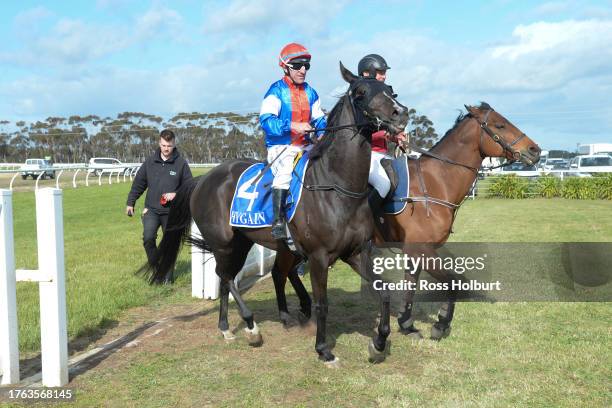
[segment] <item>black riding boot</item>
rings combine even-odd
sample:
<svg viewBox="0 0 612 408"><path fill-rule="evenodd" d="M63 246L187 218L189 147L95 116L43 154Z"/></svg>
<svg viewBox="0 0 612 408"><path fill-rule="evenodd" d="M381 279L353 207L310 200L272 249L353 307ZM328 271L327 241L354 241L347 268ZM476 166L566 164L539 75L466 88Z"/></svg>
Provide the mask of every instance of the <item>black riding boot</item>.
<svg viewBox="0 0 612 408"><path fill-rule="evenodd" d="M287 194L287 189L282 189L272 188L273 198L273 203L274 219L272 229L272 237L277 240L287 238L286 232L285 219L284 213L282 208L286 198Z"/></svg>

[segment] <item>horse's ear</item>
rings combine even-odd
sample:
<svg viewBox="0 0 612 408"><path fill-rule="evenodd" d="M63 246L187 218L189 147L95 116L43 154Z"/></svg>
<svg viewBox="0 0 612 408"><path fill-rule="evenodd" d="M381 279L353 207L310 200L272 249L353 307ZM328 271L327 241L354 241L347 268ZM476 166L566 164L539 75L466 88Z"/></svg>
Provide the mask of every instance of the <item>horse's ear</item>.
<svg viewBox="0 0 612 408"><path fill-rule="evenodd" d="M340 71L342 76L344 80L350 84L354 82L354 81L358 79L358 77L356 76L350 71L346 68L344 66L340 60L339 66L340 64Z"/></svg>
<svg viewBox="0 0 612 408"><path fill-rule="evenodd" d="M467 112L473 115L475 115L475 112L476 108L472 106L466 105L464 104L465 109L466 107Z"/></svg>

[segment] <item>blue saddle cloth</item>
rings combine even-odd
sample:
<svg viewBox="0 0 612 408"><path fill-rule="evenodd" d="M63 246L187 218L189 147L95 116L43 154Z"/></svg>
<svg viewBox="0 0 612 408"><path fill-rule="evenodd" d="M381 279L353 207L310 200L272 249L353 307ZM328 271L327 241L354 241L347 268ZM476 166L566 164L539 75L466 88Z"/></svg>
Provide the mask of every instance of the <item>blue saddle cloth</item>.
<svg viewBox="0 0 612 408"><path fill-rule="evenodd" d="M397 187L393 193L392 198L384 203L383 208L385 214L398 214L403 211L407 204L405 200L408 196L409 192L409 174L407 156L403 155L393 160L392 165L395 172L399 179Z"/></svg>
<svg viewBox="0 0 612 408"><path fill-rule="evenodd" d="M256 228L271 226L273 222L272 189L273 174L270 168L256 181L255 180L265 167L266 163L260 162L247 168L241 175L236 186L230 210L230 226ZM308 162L308 152L304 152L293 171L293 175L284 209L287 221L291 221L295 213L301 196L303 181Z"/></svg>

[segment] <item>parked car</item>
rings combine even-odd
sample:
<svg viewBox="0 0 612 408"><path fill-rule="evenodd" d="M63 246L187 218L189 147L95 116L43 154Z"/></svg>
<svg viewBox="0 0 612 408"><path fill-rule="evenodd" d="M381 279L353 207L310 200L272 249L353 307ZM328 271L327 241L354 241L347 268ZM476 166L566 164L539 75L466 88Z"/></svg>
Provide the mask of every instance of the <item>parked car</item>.
<svg viewBox="0 0 612 408"><path fill-rule="evenodd" d="M546 162L542 164L541 168L546 171L547 170L552 170L557 166L564 163L568 164L568 161L564 159L560 158L548 158Z"/></svg>
<svg viewBox="0 0 612 408"><path fill-rule="evenodd" d="M55 175L55 171L52 164L50 160L44 159L27 159L25 163L21 166L20 170L22 179L26 180L29 175L34 179L38 177L42 173L41 179L48 178L54 179Z"/></svg>
<svg viewBox="0 0 612 408"><path fill-rule="evenodd" d="M88 172L93 173L97 176L104 173L124 173L128 171L130 167L128 167L116 158L90 158L88 166Z"/></svg>
<svg viewBox="0 0 612 408"><path fill-rule="evenodd" d="M569 163L570 175L574 175L578 176L587 177L595 173L608 172L612 172L612 157L607 154L597 154L593 155L581 155L574 157Z"/></svg>
<svg viewBox="0 0 612 408"><path fill-rule="evenodd" d="M529 165L529 166L519 162L516 162L501 168L498 174L502 175L511 174L515 174L521 177L538 177L540 174L535 165Z"/></svg>

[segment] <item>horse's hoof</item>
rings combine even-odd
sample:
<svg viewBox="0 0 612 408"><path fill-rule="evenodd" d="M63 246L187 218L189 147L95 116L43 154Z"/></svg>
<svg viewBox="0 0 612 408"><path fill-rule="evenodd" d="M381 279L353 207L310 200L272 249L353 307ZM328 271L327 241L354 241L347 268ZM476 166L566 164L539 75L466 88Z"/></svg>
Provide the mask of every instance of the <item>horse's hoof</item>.
<svg viewBox="0 0 612 408"><path fill-rule="evenodd" d="M286 329L290 328L293 324L293 320L290 314L286 312L280 312L279 318L285 329Z"/></svg>
<svg viewBox="0 0 612 408"><path fill-rule="evenodd" d="M324 362L324 364L327 368L336 369L341 368L340 362L339 358L335 357L334 356L333 360L327 361Z"/></svg>
<svg viewBox="0 0 612 408"><path fill-rule="evenodd" d="M224 340L228 341L232 341L236 339L236 337L231 330L222 330L221 332L224 338Z"/></svg>
<svg viewBox="0 0 612 408"><path fill-rule="evenodd" d="M260 347L263 343L263 339L259 331L259 329L256 323L254 323L254 325L253 329L244 328L247 338L248 344L253 347Z"/></svg>
<svg viewBox="0 0 612 408"><path fill-rule="evenodd" d="M304 312L300 310L298 313L298 320L301 326L303 326L309 323L310 321L310 316L307 316Z"/></svg>
<svg viewBox="0 0 612 408"><path fill-rule="evenodd" d="M449 336L451 331L451 327L449 326L444 326L440 327L437 322L432 326L431 331L431 338L432 340L436 340L438 341Z"/></svg>
<svg viewBox="0 0 612 408"><path fill-rule="evenodd" d="M376 364L384 362L390 350L390 340L386 340L385 349L381 351L377 350L374 344L373 340L371 340L368 345L369 359L370 362Z"/></svg>
<svg viewBox="0 0 612 408"><path fill-rule="evenodd" d="M414 325L409 326L411 327L405 328L400 328L400 333L414 340L422 340L423 338L423 334L422 336L421 331L415 328Z"/></svg>

